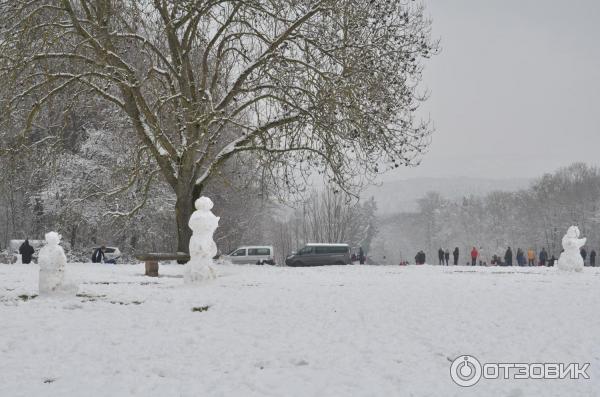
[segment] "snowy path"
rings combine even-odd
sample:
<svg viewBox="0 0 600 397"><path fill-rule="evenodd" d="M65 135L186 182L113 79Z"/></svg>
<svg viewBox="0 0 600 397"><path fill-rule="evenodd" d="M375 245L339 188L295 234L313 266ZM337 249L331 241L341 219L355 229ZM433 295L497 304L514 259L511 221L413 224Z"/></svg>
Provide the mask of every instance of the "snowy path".
<svg viewBox="0 0 600 397"><path fill-rule="evenodd" d="M37 295L37 265L0 265L0 396L432 396L591 396L600 391L600 269L586 268L582 274L558 274L555 269L537 268L401 267L354 266L313 268L289 268L245 266L218 266L218 280L200 288L183 287L181 265L162 266L160 279L143 277L143 265L108 265L68 264L68 277L78 283L80 297L24 300L19 295ZM483 362L590 362L590 380L482 380L472 388L458 388L449 377L450 360L462 354L472 354ZM192 312L192 307L208 307L206 311Z"/></svg>

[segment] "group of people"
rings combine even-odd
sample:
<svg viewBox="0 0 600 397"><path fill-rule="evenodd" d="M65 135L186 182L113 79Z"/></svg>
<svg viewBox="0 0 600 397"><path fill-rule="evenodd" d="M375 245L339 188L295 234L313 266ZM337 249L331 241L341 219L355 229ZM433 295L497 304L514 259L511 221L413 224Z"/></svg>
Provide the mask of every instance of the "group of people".
<svg viewBox="0 0 600 397"><path fill-rule="evenodd" d="M536 252L531 247L526 251L520 248L518 248L514 257L517 266L553 266L557 259L553 254L551 258L544 247L536 256ZM513 266L513 252L511 247L508 247L502 259L499 255L494 255L491 262L492 265L509 266Z"/></svg>
<svg viewBox="0 0 600 397"><path fill-rule="evenodd" d="M550 256L544 247L536 256L536 251L530 248L526 252L519 247L516 252L515 258L517 266L553 266L558 259L554 254ZM491 264L503 266L513 266L513 252L510 246L508 247L503 257L504 261L498 256L494 255ZM589 266L596 267L596 258L597 254L595 250L592 249L589 256ZM588 265L587 258L587 251L583 248L581 248L580 252L585 264Z"/></svg>
<svg viewBox="0 0 600 397"><path fill-rule="evenodd" d="M531 248L526 251L518 248L514 256L511 247L508 247L503 257L497 255L493 255L488 258L485 254L483 248L479 248L473 247L470 252L470 260L466 265L477 266L475 265L485 266L489 265L506 266L513 266L513 256L517 266L553 266L557 260L555 255L550 256L544 247L538 254ZM438 257L439 265L449 265L450 257L450 253L449 249L438 248ZM592 266L596 267L596 259L597 253L593 249L589 254L589 262L585 262L588 257L586 249L582 248L581 255L586 265ZM423 251L419 251L415 258L415 264L425 264L426 256ZM458 265L459 259L459 249L457 246L452 252L453 265Z"/></svg>
<svg viewBox="0 0 600 397"><path fill-rule="evenodd" d="M33 247L30 244L28 239L26 239L19 248L19 253L21 256L21 260L23 264L27 264L31 263L33 255L35 251ZM115 263L115 260L108 260L105 255L106 247L102 246L94 251L92 255L92 263Z"/></svg>
<svg viewBox="0 0 600 397"><path fill-rule="evenodd" d="M449 249L445 249L440 248L438 251L438 255L439 265L444 265L448 266L449 264L450 257L450 253ZM452 253L453 260L453 264L456 265L458 264L459 254L459 248L457 247L456 246Z"/></svg>
<svg viewBox="0 0 600 397"><path fill-rule="evenodd" d="M589 262L589 266L595 267L596 265L596 258L597 252L593 249L592 249L589 255ZM580 253L583 259L585 265L586 264L588 263L587 261L586 263L587 256L587 252L583 247L580 249Z"/></svg>
<svg viewBox="0 0 600 397"><path fill-rule="evenodd" d="M441 248L438 251L439 265L449 265L450 255L450 251L447 249L445 250ZM415 264L420 265L425 264L426 260L426 256L425 252L420 250L415 257ZM452 251L453 263L454 265L458 265L459 253L459 248L457 247ZM406 262L400 263L402 264Z"/></svg>

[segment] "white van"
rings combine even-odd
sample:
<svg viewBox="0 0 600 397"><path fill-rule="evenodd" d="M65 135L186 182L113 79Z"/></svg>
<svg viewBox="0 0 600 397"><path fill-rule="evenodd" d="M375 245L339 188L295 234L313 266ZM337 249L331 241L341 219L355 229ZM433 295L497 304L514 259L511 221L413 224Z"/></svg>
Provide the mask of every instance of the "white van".
<svg viewBox="0 0 600 397"><path fill-rule="evenodd" d="M252 264L261 265L266 264L275 265L273 246L242 246L223 256L223 259L227 260L235 264Z"/></svg>

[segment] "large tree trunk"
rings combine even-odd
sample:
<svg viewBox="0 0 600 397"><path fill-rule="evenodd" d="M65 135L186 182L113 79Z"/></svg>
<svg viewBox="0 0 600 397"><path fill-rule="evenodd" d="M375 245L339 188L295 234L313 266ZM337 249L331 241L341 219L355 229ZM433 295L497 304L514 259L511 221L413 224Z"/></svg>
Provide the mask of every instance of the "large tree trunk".
<svg viewBox="0 0 600 397"><path fill-rule="evenodd" d="M75 249L77 233L77 227L78 226L74 225L72 226L71 227L70 246L71 250L73 250Z"/></svg>
<svg viewBox="0 0 600 397"><path fill-rule="evenodd" d="M176 214L177 230L177 251L189 253L189 243L192 233L192 232L188 225L188 222L193 211L193 202L191 195L183 194L177 194L177 198L175 210Z"/></svg>
<svg viewBox="0 0 600 397"><path fill-rule="evenodd" d="M191 238L192 232L188 225L189 220L195 209L194 202L201 196L202 187L197 185L192 187L180 185L176 192L177 199L175 208L177 227L177 236L178 240L177 247L177 251L189 253L189 242Z"/></svg>

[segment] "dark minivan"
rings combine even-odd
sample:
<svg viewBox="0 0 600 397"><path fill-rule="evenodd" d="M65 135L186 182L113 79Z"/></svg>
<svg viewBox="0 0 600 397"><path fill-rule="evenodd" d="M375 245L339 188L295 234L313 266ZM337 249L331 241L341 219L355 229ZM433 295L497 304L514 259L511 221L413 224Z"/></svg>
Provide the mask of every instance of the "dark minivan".
<svg viewBox="0 0 600 397"><path fill-rule="evenodd" d="M286 258L285 262L287 266L295 267L308 266L341 265L351 264L350 249L349 244L335 244L311 243Z"/></svg>

